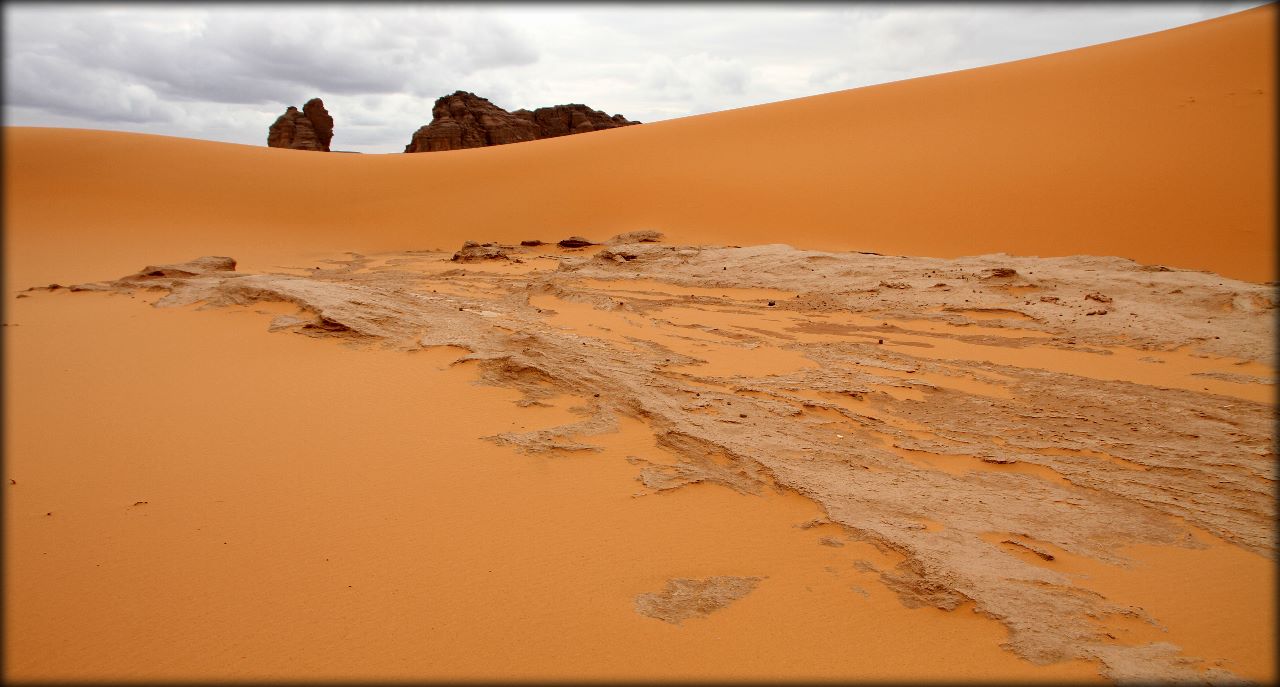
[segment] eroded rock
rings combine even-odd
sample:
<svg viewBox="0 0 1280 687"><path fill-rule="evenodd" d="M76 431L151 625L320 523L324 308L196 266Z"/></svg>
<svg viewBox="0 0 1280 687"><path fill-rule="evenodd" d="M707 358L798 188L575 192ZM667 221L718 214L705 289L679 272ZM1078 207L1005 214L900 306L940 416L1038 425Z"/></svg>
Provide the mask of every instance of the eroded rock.
<svg viewBox="0 0 1280 687"><path fill-rule="evenodd" d="M765 578L754 577L718 576L702 579L690 579L680 578L669 580L661 592L647 593L637 596L635 600L636 613L678 625L690 618L703 617L749 594Z"/></svg>
<svg viewBox="0 0 1280 687"><path fill-rule="evenodd" d="M954 609L965 603L1008 627L1010 650L1039 664L1076 658L1101 661L1108 677L1187 675L1185 657L1154 645L1115 646L1098 629L1108 619L1149 619L1141 610L1100 596L1049 564L983 538L993 531L1017 533L1020 543L1121 565L1135 545L1195 547L1188 524L1269 559L1275 557L1274 407L1200 388L1224 381L1204 375L1179 388L1000 363L999 346L1109 354L1108 347L1125 346L1178 356L1187 351L1269 365L1275 353L1275 321L1264 311L1222 308L1223 303L1272 297L1273 288L1191 271L1151 271L1122 258L981 256L947 260L801 251L784 246L686 247L635 243L607 249L622 260L563 252L548 270L509 275L371 269L318 270L312 274L238 274L229 258L146 268L142 273L92 287L103 290L168 289L158 306L291 301L304 312L282 328L314 336L338 336L411 350L426 346L459 346L478 364L481 382L517 389L530 406L562 393L590 400L581 420L558 428L495 435L491 440L534 453L591 450L590 437L616 426L619 416L642 420L653 429L656 445L676 458L662 463L638 458L639 479L654 491L713 481L747 493L788 489L815 501L847 541L865 541L902 554L902 564L876 573L904 604ZM606 316L617 300L604 284L632 279L656 280L673 287L773 289L795 294L775 301L797 320L771 326L766 300L626 289L626 317L655 322L673 308L743 318L732 328L696 322L662 326L718 339L717 347L776 348L818 364L775 374L702 370L699 359L657 342L564 330L528 298L537 293L595 306ZM927 288L941 275L975 275L1001 267L1036 276L1038 288L1060 302L1030 301L999 280L965 279L956 291ZM904 335L990 347L991 360L952 360L924 354L931 346L887 345ZM1102 283L1133 317L1082 317L1082 295ZM909 461L890 447L974 466L954 473ZM978 324L1004 334L911 329L923 316L937 324ZM927 380L958 379L989 384L998 377L1002 393L994 396ZM1013 463L1034 466L1046 475L984 468ZM880 280L910 284L914 288L867 290ZM647 602L660 611L682 586ZM885 388L924 394L924 402L884 392Z"/></svg>
<svg viewBox="0 0 1280 687"><path fill-rule="evenodd" d="M509 112L495 105L487 99L465 91L458 91L436 100L432 110L432 121L415 132L405 149L405 153L436 152L508 144L639 124L619 115L610 116L582 105L575 104Z"/></svg>
<svg viewBox="0 0 1280 687"><path fill-rule="evenodd" d="M302 111L292 105L269 127L267 145L271 147L328 152L333 135L334 121L319 98L313 98L304 104Z"/></svg>
<svg viewBox="0 0 1280 687"><path fill-rule="evenodd" d="M510 253L511 247L492 243L478 243L474 241L466 241L460 249L452 256L451 260L457 262L481 262L493 260L512 260Z"/></svg>
<svg viewBox="0 0 1280 687"><path fill-rule="evenodd" d="M556 244L563 248L577 248L595 245L592 241L580 236L572 236L561 240Z"/></svg>
<svg viewBox="0 0 1280 687"><path fill-rule="evenodd" d="M660 241L663 237L663 233L653 230L638 230L619 234L607 240L605 245L616 245L634 243L655 243Z"/></svg>

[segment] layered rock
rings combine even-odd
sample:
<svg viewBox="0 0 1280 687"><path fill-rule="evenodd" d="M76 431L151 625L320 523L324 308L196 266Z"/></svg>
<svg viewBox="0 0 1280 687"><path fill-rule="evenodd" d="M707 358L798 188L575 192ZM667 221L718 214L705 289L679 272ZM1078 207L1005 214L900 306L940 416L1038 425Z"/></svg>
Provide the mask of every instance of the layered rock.
<svg viewBox="0 0 1280 687"><path fill-rule="evenodd" d="M520 405L535 405L560 394L583 399L580 417L556 428L501 431L487 439L536 455L601 450L594 437L615 432L623 418L650 426L661 461L629 456L645 495L712 483L748 495L784 489L812 500L824 517L805 523L894 554L896 564L853 558L851 572L897 596L902 605L956 611L964 605L1008 627L1006 649L1037 664L1076 659L1101 662L1103 675L1117 682L1238 683L1224 668L1205 666L1169 642L1146 643L1130 628L1165 620L1127 594L1100 594L1060 564L1077 556L1119 569L1157 559L1132 560L1143 547L1202 549L1219 546L1193 527L1274 562L1276 556L1273 409L1266 387L1276 380L1225 382L1201 375L1228 372L1242 361L1263 364L1275 357L1275 288L1187 270L1163 270L1119 258L978 256L950 260L801 251L782 245L737 248L632 243L588 253L541 254L539 263L521 270L434 269L444 256L421 251L359 256L307 274L236 272L231 258L211 257L185 264L149 266L121 280L71 286L72 290L126 293L168 291L157 307L292 302L300 312L273 319L271 329L407 350L444 346L465 350L481 382L521 391ZM635 611L674 624L713 612L766 582L754 577L673 578L664 589L635 597ZM708 364L736 359L660 333L675 318L741 352L732 367ZM561 328L560 303L592 305L594 334ZM1104 296L1126 316L1085 318L1096 297ZM760 355L804 358L787 369L759 369ZM1110 372L1094 367L1120 356L1146 356ZM499 245L468 244L463 250L480 256ZM770 301L759 288L795 294Z"/></svg>
<svg viewBox="0 0 1280 687"><path fill-rule="evenodd" d="M539 138L547 138L612 128L640 123L628 120L621 114L610 116L602 111L594 110L583 104L568 104L539 108L532 111L524 109L517 110L511 114L534 124L537 128Z"/></svg>
<svg viewBox="0 0 1280 687"><path fill-rule="evenodd" d="M435 152L507 144L612 128L640 123L628 120L622 115L609 115L580 104L572 104L509 112L495 105L487 99L468 92L459 91L436 100L432 111L433 121L415 132L404 152Z"/></svg>
<svg viewBox="0 0 1280 687"><path fill-rule="evenodd" d="M321 99L314 98L305 103L301 111L291 105L269 128L267 145L272 147L329 152L333 133L334 121L325 108Z"/></svg>

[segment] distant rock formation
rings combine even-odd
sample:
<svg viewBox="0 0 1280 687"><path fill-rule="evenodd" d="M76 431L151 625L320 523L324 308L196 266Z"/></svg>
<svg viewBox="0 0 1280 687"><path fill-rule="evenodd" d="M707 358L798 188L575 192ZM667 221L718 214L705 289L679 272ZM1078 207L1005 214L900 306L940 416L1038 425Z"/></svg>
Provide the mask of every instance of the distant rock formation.
<svg viewBox="0 0 1280 687"><path fill-rule="evenodd" d="M611 116L581 104L572 104L509 112L472 93L459 91L435 101L432 122L418 129L405 149L406 153L444 151L507 144L612 128L641 123L628 120L622 115Z"/></svg>
<svg viewBox="0 0 1280 687"><path fill-rule="evenodd" d="M329 152L333 133L334 121L325 108L321 99L313 98L304 104L302 111L291 105L269 128L267 144L272 147Z"/></svg>

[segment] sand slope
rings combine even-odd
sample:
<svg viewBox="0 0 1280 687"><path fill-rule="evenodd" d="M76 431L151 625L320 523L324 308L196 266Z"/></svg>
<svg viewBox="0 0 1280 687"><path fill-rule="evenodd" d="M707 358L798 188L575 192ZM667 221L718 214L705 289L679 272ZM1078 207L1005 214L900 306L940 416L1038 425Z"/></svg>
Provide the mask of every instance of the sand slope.
<svg viewBox="0 0 1280 687"><path fill-rule="evenodd" d="M52 279L107 278L135 269L138 264L213 254L235 255L248 267L302 240L315 251L451 247L465 239L558 238L573 233L599 238L638 228L658 228L680 242L753 244L784 240L798 247L948 257L1001 251L1033 255L1101 254L1200 269L1257 282L1274 279L1274 5L1168 31L1008 64L623 129L503 147L424 155L330 155L100 131L18 128L5 129L6 220L10 287ZM62 254L71 241L81 256Z"/></svg>
<svg viewBox="0 0 1280 687"><path fill-rule="evenodd" d="M1274 600L1274 289L1115 258L940 257L989 252L1116 255L1257 281L1272 279L1273 6L1159 34L1012 64L625 129L489 149L425 155L328 155L122 133L34 128L5 130L5 677L9 679L950 679L1069 680L1177 677L1274 682ZM650 226L667 232L668 244L511 250L512 260L458 263L448 258L460 242L609 235ZM235 256L237 270L143 271L136 279L86 284L200 256ZM707 244L775 244L924 255L907 258ZM52 281L80 288L18 291Z"/></svg>

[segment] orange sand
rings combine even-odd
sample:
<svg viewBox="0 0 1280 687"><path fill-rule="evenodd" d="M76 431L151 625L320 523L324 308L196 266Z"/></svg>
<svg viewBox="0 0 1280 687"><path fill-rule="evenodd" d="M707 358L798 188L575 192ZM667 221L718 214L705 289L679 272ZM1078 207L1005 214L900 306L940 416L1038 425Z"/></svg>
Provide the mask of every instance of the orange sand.
<svg viewBox="0 0 1280 687"><path fill-rule="evenodd" d="M5 128L5 679L12 679L755 678L1096 680L1097 665L1078 661L1039 668L999 648L1005 628L966 610L908 609L853 560L893 561L866 544L817 545L839 531L793 527L821 513L795 494L748 497L708 484L641 497L627 454L660 455L644 425L628 421L599 454L530 457L478 438L508 429L545 427L575 419L564 397L549 408L516 408L514 391L474 386L468 366L442 370L454 353L349 350L333 342L266 332L268 317L249 311L150 310L141 298L60 292L14 301L21 287L118 277L147 264L231 254L246 271L296 265L337 252L456 247L463 239L518 241L655 228L681 243L789 243L798 247L947 257L983 253L1116 255L1255 281L1274 280L1274 5L1158 34L1003 65L636 127L489 149L418 155L327 155L114 132ZM1059 556L1060 568L1091 575L1093 588L1166 617L1169 634L1131 628L1144 641L1167 640L1255 681L1276 679L1268 654L1270 625L1272 562L1217 541L1208 551L1139 550L1133 570ZM675 627L632 612L632 600L674 576L766 575L755 592L710 616ZM666 343L732 372L737 364L725 346L698 345L699 333L680 329ZM598 327L604 320L556 302L567 327ZM621 319L604 323L619 338L632 326ZM1079 372L1065 353L1054 363Z"/></svg>
<svg viewBox="0 0 1280 687"><path fill-rule="evenodd" d="M267 316L241 311L156 310L127 297L60 293L10 304L17 327L8 333L8 413L5 515L5 678L25 680L309 679L618 679L949 679L993 675L1052 681L1097 679L1096 667L1081 661L1038 668L997 647L1007 633L996 621L964 611L909 610L851 560L895 561L865 543L833 548L816 544L832 531L794 527L822 513L799 495L743 496L723 487L702 485L641 497L627 454L660 454L646 428L634 421L597 440L606 452L554 457L522 455L478 438L494 432L562 424L577 400L560 398L553 408L516 408L517 392L471 385L467 368L442 370L458 351L397 352L347 349L336 343L267 332ZM632 612L632 599L674 576L767 575L755 593L713 615L675 627Z"/></svg>

